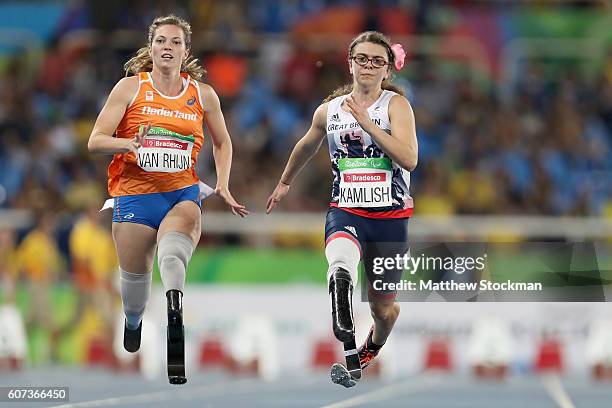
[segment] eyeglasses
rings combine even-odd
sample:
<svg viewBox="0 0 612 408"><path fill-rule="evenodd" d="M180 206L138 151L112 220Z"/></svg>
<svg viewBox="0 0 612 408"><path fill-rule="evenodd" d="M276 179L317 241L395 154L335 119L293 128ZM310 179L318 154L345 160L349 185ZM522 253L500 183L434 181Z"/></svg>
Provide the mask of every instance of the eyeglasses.
<svg viewBox="0 0 612 408"><path fill-rule="evenodd" d="M374 68L382 68L390 63L383 58L378 56L370 58L363 54L356 54L358 55L348 58L356 61L354 62L361 66L366 66L368 62L371 62Z"/></svg>

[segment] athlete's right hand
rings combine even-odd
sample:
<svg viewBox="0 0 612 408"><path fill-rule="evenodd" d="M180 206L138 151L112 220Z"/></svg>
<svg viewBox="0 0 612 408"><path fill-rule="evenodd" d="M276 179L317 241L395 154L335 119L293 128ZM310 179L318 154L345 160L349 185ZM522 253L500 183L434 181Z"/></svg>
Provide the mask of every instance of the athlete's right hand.
<svg viewBox="0 0 612 408"><path fill-rule="evenodd" d="M135 133L135 136L131 139L125 139L127 144L126 145L127 152L132 152L137 155L138 149L144 144L144 140L152 126L150 122L145 125L139 129L139 132Z"/></svg>
<svg viewBox="0 0 612 408"><path fill-rule="evenodd" d="M283 197L288 193L290 186L281 182L280 181L270 196L267 201L266 210L266 214L269 214L272 210Z"/></svg>
<svg viewBox="0 0 612 408"><path fill-rule="evenodd" d="M121 139L124 144L123 150L122 153L127 153L131 152L137 155L138 154L138 150L141 145L141 142L138 142L137 136L133 138L129 139Z"/></svg>

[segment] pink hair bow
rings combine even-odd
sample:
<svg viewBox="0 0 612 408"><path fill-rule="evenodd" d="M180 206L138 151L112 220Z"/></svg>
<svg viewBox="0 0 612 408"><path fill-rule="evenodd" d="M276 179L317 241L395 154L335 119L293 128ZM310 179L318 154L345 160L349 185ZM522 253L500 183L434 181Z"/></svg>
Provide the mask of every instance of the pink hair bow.
<svg viewBox="0 0 612 408"><path fill-rule="evenodd" d="M401 44L397 43L391 46L391 49L395 57L395 68L398 72L404 65L404 61L406 54Z"/></svg>

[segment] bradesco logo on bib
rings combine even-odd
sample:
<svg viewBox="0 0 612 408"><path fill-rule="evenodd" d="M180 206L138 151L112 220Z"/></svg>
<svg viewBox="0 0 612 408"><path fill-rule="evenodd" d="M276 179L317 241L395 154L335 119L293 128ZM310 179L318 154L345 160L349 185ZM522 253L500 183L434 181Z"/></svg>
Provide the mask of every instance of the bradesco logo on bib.
<svg viewBox="0 0 612 408"><path fill-rule="evenodd" d="M191 156L195 138L191 135L186 136L173 132L161 127L152 127L145 138L142 145L138 150L138 165L144 170L150 172L179 172L187 169L191 167Z"/></svg>
<svg viewBox="0 0 612 408"><path fill-rule="evenodd" d="M390 159L386 158L345 158L338 161L340 173L340 193L338 207L386 207L392 205L391 185L392 173L392 167Z"/></svg>

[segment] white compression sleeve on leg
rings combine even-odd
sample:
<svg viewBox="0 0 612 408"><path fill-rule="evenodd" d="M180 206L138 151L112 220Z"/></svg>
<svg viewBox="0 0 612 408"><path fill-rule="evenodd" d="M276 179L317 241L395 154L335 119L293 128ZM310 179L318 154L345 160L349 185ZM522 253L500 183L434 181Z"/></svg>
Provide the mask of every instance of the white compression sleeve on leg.
<svg viewBox="0 0 612 408"><path fill-rule="evenodd" d="M353 285L353 287L356 287L358 279L358 266L360 259L360 249L354 241L344 237L331 238L332 239L328 241L325 250L326 257L329 265L327 276L328 283L333 272L336 268L340 267L346 270L350 273Z"/></svg>
<svg viewBox="0 0 612 408"><path fill-rule="evenodd" d="M158 264L163 285L166 292L173 289L183 292L187 267L188 263L191 258L194 248L192 240L188 235L178 232L167 232L160 240L158 247Z"/></svg>
<svg viewBox="0 0 612 408"><path fill-rule="evenodd" d="M120 284L123 307L128 327L133 330L137 328L141 322L150 293L152 272L148 272L143 274L130 273L120 268Z"/></svg>

